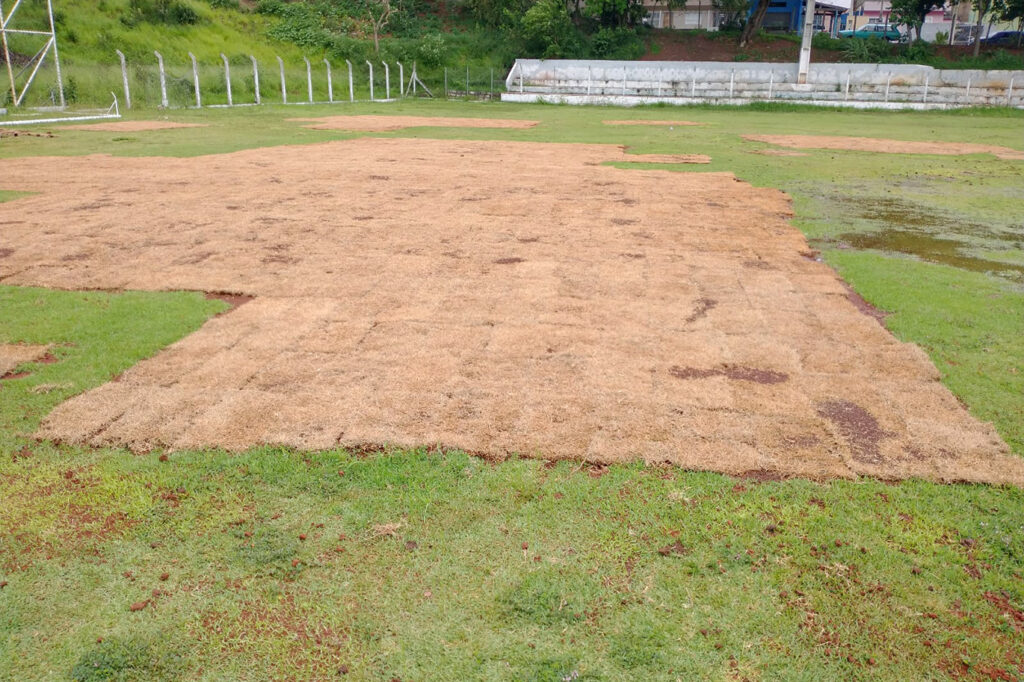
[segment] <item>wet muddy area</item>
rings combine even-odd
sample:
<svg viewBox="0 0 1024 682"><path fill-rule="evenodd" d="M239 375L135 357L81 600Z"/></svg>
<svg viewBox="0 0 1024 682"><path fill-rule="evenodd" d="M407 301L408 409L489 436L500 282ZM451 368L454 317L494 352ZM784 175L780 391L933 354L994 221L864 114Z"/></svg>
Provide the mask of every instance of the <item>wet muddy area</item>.
<svg viewBox="0 0 1024 682"><path fill-rule="evenodd" d="M907 202L894 199L864 200L839 199L837 203L851 212L840 211L855 222L881 228L869 231L851 231L818 241L823 247L868 249L910 255L925 261L947 265L974 272L984 272L1024 282L1024 265L983 258L971 252L977 249L1004 251L1024 250L1024 231L1010 232L985 224L963 220Z"/></svg>

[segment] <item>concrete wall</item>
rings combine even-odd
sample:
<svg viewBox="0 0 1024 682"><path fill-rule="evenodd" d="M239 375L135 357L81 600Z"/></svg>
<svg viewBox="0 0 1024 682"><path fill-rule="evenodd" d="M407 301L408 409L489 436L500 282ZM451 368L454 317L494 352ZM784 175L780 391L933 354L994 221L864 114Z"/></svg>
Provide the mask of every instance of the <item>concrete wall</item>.
<svg viewBox="0 0 1024 682"><path fill-rule="evenodd" d="M805 84L797 84L797 64L724 62L645 62L582 60L517 60L506 80L505 101L545 101L579 103L641 104L654 102L683 103L706 101L739 103L763 100L823 103L845 106L883 105L889 108L942 108L972 106L1011 106L1024 108L1024 71L940 70L925 66L898 64L812 64Z"/></svg>

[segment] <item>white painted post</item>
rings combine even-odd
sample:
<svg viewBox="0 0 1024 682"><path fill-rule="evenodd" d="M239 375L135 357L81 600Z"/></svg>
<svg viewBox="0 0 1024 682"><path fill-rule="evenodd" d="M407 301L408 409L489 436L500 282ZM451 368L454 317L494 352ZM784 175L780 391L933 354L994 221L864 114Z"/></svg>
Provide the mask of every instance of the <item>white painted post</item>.
<svg viewBox="0 0 1024 682"><path fill-rule="evenodd" d="M695 95L695 70L694 70L691 75L691 98L696 96Z"/></svg>
<svg viewBox="0 0 1024 682"><path fill-rule="evenodd" d="M807 84L811 54L813 31L813 23L816 6L816 0L806 0L804 11L804 25L799 59L798 76L798 84Z"/></svg>
<svg viewBox="0 0 1024 682"><path fill-rule="evenodd" d="M889 94L891 79L891 74L888 73L886 86L885 91L885 102L888 103L889 99Z"/></svg>
<svg viewBox="0 0 1024 682"><path fill-rule="evenodd" d="M374 101L374 87L373 66L370 61L366 60L366 64L368 65L369 69L369 78L370 100L371 102Z"/></svg>
<svg viewBox="0 0 1024 682"><path fill-rule="evenodd" d="M734 96L734 80L735 72L736 71L732 70L730 76L730 80L729 97L731 100Z"/></svg>
<svg viewBox="0 0 1024 682"><path fill-rule="evenodd" d="M591 95L592 83L592 66L588 64L588 73L587 88L586 93L589 97Z"/></svg>
<svg viewBox="0 0 1024 682"><path fill-rule="evenodd" d="M351 62L346 59L346 62L348 70L348 87L350 99L350 102L354 102L353 72L353 68Z"/></svg>
<svg viewBox="0 0 1024 682"><path fill-rule="evenodd" d="M251 55L250 58L252 62L254 82L255 98L255 103L260 106L261 102L261 98L258 65L257 59Z"/></svg>
<svg viewBox="0 0 1024 682"><path fill-rule="evenodd" d="M194 54L190 52L188 52L192 64L194 85L195 93L196 107L201 109L201 94L199 77L198 72L197 60Z"/></svg>
<svg viewBox="0 0 1024 682"><path fill-rule="evenodd" d="M283 104L287 104L287 95L285 73L283 60L278 56L276 58L279 64L280 75L280 79L282 98Z"/></svg>
<svg viewBox="0 0 1024 682"><path fill-rule="evenodd" d="M774 71L771 71L770 76L768 98L770 101L773 97L774 74Z"/></svg>
<svg viewBox="0 0 1024 682"><path fill-rule="evenodd" d="M399 69L399 85L400 97L405 96L404 70L404 66L401 62L397 62Z"/></svg>
<svg viewBox="0 0 1024 682"><path fill-rule="evenodd" d="M230 70L230 67L228 59L224 53L220 53L224 64L225 70L226 91L227 91L228 106L233 106L233 101Z"/></svg>
<svg viewBox="0 0 1024 682"><path fill-rule="evenodd" d="M971 81L972 82L970 78L969 77L966 87L966 92L965 97L966 103L970 104L969 103L970 99Z"/></svg>
<svg viewBox="0 0 1024 682"><path fill-rule="evenodd" d="M850 80L851 76L848 70L846 81L845 89L844 100L848 100L849 98L850 84Z"/></svg>
<svg viewBox="0 0 1024 682"><path fill-rule="evenodd" d="M56 31L53 13L52 0L47 0L47 7L49 19L50 31L52 38L52 43L56 73L57 83L61 110L66 107L65 95L64 92L61 67L56 36ZM17 9L17 3L14 8ZM10 19L10 15L8 15L8 20Z"/></svg>
<svg viewBox="0 0 1024 682"><path fill-rule="evenodd" d="M1014 78L1011 77L1008 85L1006 106L1010 106L1013 92Z"/></svg>
<svg viewBox="0 0 1024 682"><path fill-rule="evenodd" d="M164 64L162 56L159 52L155 51L154 52L158 60L160 82L161 94L161 104L162 108L168 108L169 106L166 87L166 77L164 68Z"/></svg>
<svg viewBox="0 0 1024 682"><path fill-rule="evenodd" d="M390 72L388 64L382 61L385 71L386 98L386 99L390 100Z"/></svg>
<svg viewBox="0 0 1024 682"><path fill-rule="evenodd" d="M521 95L524 91L523 82L523 68L520 62L519 67L519 89Z"/></svg>
<svg viewBox="0 0 1024 682"><path fill-rule="evenodd" d="M119 58L121 67L123 86L127 110L131 108L131 102L128 77L125 56L120 50L115 50Z"/></svg>
<svg viewBox="0 0 1024 682"><path fill-rule="evenodd" d="M929 76L926 75L926 79L924 85L923 98L922 102L927 104L927 99L929 83Z"/></svg>
<svg viewBox="0 0 1024 682"><path fill-rule="evenodd" d="M662 70L659 68L658 78L658 82L656 90L656 96L661 98L662 90L662 83L663 79L661 74Z"/></svg>
<svg viewBox="0 0 1024 682"><path fill-rule="evenodd" d="M624 68L622 80L622 95L625 97L626 93L627 73L625 69L626 68Z"/></svg>
<svg viewBox="0 0 1024 682"><path fill-rule="evenodd" d="M329 102L332 103L334 102L333 97L333 89L332 74L330 62L326 59L323 60L326 67L326 71L328 88Z"/></svg>
<svg viewBox="0 0 1024 682"><path fill-rule="evenodd" d="M307 57L303 56L303 59L306 65L307 69L307 84L308 102L313 104L313 89L311 71L311 65Z"/></svg>

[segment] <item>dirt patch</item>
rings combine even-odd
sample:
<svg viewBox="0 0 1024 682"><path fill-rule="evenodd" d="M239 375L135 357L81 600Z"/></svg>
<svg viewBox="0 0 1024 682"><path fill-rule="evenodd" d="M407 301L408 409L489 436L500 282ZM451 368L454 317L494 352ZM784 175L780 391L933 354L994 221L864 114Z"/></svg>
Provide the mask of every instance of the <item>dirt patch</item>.
<svg viewBox="0 0 1024 682"><path fill-rule="evenodd" d="M718 368L706 369L674 367L670 368L669 373L676 378L684 380L695 379L703 379L716 376L722 376L737 381L743 381L761 384L775 384L782 383L788 380L788 375L778 371L738 366L727 366Z"/></svg>
<svg viewBox="0 0 1024 682"><path fill-rule="evenodd" d="M804 152L799 152L790 150L770 149L762 149L760 150L751 150L750 153L770 156L785 157L805 157L809 155Z"/></svg>
<svg viewBox="0 0 1024 682"><path fill-rule="evenodd" d="M637 163L666 164L705 164L710 163L710 157L702 154L673 155L665 154L625 154L621 161Z"/></svg>
<svg viewBox="0 0 1024 682"><path fill-rule="evenodd" d="M1024 160L1024 151L993 145L960 142L912 141L872 138L833 136L789 135L742 135L743 139L786 147L802 149L822 149L907 154L962 155L990 153L1001 159L1012 160Z"/></svg>
<svg viewBox="0 0 1024 682"><path fill-rule="evenodd" d="M608 120L601 122L605 125L624 126L642 125L640 126L665 126L669 127L680 126L698 126L707 124L697 122L678 120Z"/></svg>
<svg viewBox="0 0 1024 682"><path fill-rule="evenodd" d="M849 445L854 458L861 462L876 463L881 462L880 442L893 435L883 430L875 417L861 406L847 400L836 400L823 403L818 408L818 413L832 423Z"/></svg>
<svg viewBox="0 0 1024 682"><path fill-rule="evenodd" d="M316 118L294 118L289 120L308 123L305 127L316 130L339 130L357 132L383 132L422 127L523 129L535 127L540 122L535 120L472 118L365 115L355 116L336 116Z"/></svg>
<svg viewBox="0 0 1024 682"><path fill-rule="evenodd" d="M107 383L59 405L37 433L43 437L96 445L119 444L139 451L220 446L235 451L266 442L314 450L369 443L403 447L442 444L500 459L511 454L606 463L635 459L736 474L760 470L816 478L867 475L1024 483L1024 459L1013 457L991 427L975 420L939 382L935 367L918 347L901 343L852 304L842 283L827 265L805 258L807 240L785 220L791 209L785 194L740 183L731 174L622 169L602 164L624 156L618 146L366 138L295 147L279 147L195 158L29 158L0 161L0 171L39 193L0 208L0 222L15 215L24 223L5 226L4 238L15 253L0 262L4 283L65 288L225 291L257 297ZM853 438L819 407L839 400L863 407L877 422L877 449ZM682 380L670 373L672 367L723 370ZM113 186L131 189L117 205L101 203ZM288 253L290 262L262 263L267 253ZM541 241L521 242L535 227L544 226ZM68 219L82 202L103 204ZM73 252L90 254L86 261L62 261Z"/></svg>
<svg viewBox="0 0 1024 682"><path fill-rule="evenodd" d="M0 375L12 374L14 369L23 364L42 360L48 356L49 345L9 344L0 344Z"/></svg>
<svg viewBox="0 0 1024 682"><path fill-rule="evenodd" d="M173 122L167 121L139 120L141 121L115 121L98 123L62 126L61 130L78 130L104 132L137 132L184 128L208 127L206 124Z"/></svg>

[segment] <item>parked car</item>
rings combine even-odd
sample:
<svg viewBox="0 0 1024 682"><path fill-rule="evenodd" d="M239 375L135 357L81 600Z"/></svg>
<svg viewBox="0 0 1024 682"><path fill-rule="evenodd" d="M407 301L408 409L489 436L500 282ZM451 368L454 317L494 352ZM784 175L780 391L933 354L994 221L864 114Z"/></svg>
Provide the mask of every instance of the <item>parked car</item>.
<svg viewBox="0 0 1024 682"><path fill-rule="evenodd" d="M882 24L869 24L856 30L846 30L838 32L838 37L843 38L847 38L851 37L864 39L868 38L875 37L892 42L901 42L904 36L893 26L886 26Z"/></svg>
<svg viewBox="0 0 1024 682"><path fill-rule="evenodd" d="M983 46L1016 47L1024 44L1021 31L1001 31L981 40Z"/></svg>

